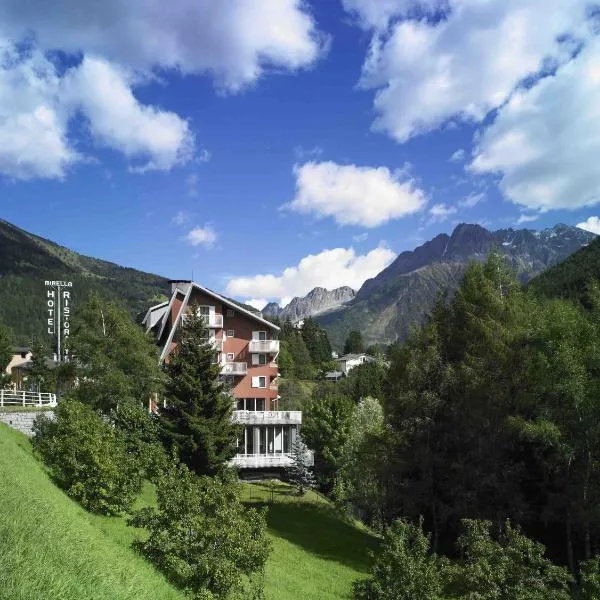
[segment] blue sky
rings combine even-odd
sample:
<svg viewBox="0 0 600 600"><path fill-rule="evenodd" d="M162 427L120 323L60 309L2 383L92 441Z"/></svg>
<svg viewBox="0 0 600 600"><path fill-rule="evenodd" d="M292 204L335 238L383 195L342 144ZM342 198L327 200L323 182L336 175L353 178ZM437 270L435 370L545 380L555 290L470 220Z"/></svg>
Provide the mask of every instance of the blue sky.
<svg viewBox="0 0 600 600"><path fill-rule="evenodd" d="M511 227L543 228L563 221L599 232L600 171L596 167L600 143L600 49L595 18L588 2L529 0L343 0L311 1L287 0L172 0L168 10L154 0L108 0L100 5L61 0L53 4L32 0L26 12L19 0L5 0L0 7L0 190L3 219L85 254L175 278L193 278L210 287L259 303L306 293L315 286L359 285L391 262L396 254L452 229L459 222L476 222L492 229Z"/></svg>

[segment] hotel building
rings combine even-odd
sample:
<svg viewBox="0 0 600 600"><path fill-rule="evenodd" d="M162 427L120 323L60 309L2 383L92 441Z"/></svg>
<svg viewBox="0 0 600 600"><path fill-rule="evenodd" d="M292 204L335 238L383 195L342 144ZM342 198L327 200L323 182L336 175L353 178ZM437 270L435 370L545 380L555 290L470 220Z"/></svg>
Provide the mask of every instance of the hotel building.
<svg viewBox="0 0 600 600"><path fill-rule="evenodd" d="M172 281L171 297L169 301L152 307L147 311L143 321L146 330L154 332L159 346L161 362L168 361L170 353L176 351L177 343L175 333L186 314L194 306L204 316L209 332L209 338L215 349L215 356L221 368L221 377L228 382L234 405L233 420L243 426L243 433L238 440L237 452L230 464L241 469L280 469L291 465L292 448L302 421L302 411L280 411L277 381L279 375L277 361L279 350L279 328L256 313L192 281Z"/></svg>

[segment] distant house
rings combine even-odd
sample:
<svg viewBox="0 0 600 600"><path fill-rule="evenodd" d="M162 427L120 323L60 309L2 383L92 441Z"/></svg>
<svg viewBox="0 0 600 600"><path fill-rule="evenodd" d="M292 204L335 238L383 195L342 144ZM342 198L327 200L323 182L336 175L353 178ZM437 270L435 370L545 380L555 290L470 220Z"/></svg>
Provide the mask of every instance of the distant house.
<svg viewBox="0 0 600 600"><path fill-rule="evenodd" d="M351 370L357 366L361 365L368 362L372 362L375 360L372 356L362 353L360 354L347 354L336 359L335 359L339 366L339 370L346 376Z"/></svg>
<svg viewBox="0 0 600 600"><path fill-rule="evenodd" d="M332 382L336 382L343 378L345 374L341 371L331 371L326 373L325 374L325 380L328 381Z"/></svg>

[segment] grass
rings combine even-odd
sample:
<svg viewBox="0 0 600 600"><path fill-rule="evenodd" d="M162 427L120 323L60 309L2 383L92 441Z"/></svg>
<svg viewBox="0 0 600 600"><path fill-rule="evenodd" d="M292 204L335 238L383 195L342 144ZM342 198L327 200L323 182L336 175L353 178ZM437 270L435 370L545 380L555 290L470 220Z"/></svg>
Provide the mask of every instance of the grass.
<svg viewBox="0 0 600 600"><path fill-rule="evenodd" d="M377 547L377 539L359 524L342 519L327 500L313 491L299 498L288 485L278 483L272 486L268 484L248 484L244 486L244 499L247 503L266 505L269 511L267 517L269 532L273 547L266 569L265 589L268 600L284 599L329 600L350 598L353 581L366 575L371 562L369 552Z"/></svg>
<svg viewBox="0 0 600 600"><path fill-rule="evenodd" d="M94 519L53 485L43 468L32 455L29 441L25 437L4 425L0 426L0 598L14 600L182 600L184 596L174 588L144 560L116 539L116 530L107 532L96 526Z"/></svg>
<svg viewBox="0 0 600 600"><path fill-rule="evenodd" d="M161 600L182 599L183 595L170 586L151 566L131 550L131 542L145 532L128 526L124 517L107 517L86 513L52 484L43 468L32 455L29 441L19 433L0 425L0 549L0 598L15 600L130 600ZM337 600L351 597L352 581L366 575L370 563L369 550L376 547L378 539L358 524L341 518L326 499L312 491L298 498L289 486L279 483L273 485L260 483L243 485L243 500L250 505L263 505L268 507L267 521L272 547L265 574L265 592L268 600ZM155 504L154 487L146 483L135 508Z"/></svg>

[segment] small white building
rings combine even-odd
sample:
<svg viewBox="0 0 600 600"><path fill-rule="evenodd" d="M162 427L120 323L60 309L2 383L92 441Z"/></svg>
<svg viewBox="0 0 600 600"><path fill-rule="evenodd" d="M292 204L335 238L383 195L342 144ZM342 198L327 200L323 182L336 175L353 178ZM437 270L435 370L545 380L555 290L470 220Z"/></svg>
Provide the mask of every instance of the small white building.
<svg viewBox="0 0 600 600"><path fill-rule="evenodd" d="M360 354L347 354L336 359L335 359L339 366L339 370L346 375L355 367L363 364L368 362L372 362L375 360L372 356L362 353Z"/></svg>

